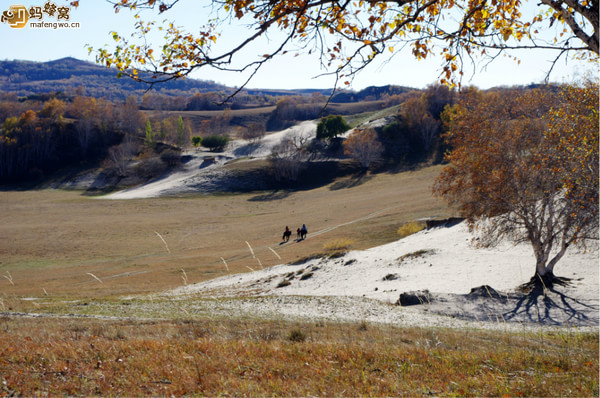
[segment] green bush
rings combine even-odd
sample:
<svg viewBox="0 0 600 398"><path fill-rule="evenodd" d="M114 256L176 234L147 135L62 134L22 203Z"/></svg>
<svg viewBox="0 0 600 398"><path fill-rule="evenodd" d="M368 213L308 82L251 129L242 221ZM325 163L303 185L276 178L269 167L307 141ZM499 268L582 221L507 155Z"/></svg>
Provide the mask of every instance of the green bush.
<svg viewBox="0 0 600 398"><path fill-rule="evenodd" d="M338 115L330 115L321 119L321 120L317 126L316 139L332 139L345 132L350 129L350 127L342 116Z"/></svg>
<svg viewBox="0 0 600 398"><path fill-rule="evenodd" d="M193 145L196 147L200 146L202 143L202 137L200 136L193 136L191 139Z"/></svg>
<svg viewBox="0 0 600 398"><path fill-rule="evenodd" d="M214 152L218 152L223 151L229 142L229 137L225 135L210 135L203 138L201 144L203 146Z"/></svg>

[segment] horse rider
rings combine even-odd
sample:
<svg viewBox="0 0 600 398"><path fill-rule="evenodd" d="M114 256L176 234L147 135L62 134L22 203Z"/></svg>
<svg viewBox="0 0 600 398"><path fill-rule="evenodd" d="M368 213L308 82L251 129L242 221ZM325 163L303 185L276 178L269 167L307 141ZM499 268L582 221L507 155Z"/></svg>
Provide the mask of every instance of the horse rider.
<svg viewBox="0 0 600 398"><path fill-rule="evenodd" d="M285 229L284 234L283 232L282 240L286 240L286 237L288 240L290 235L291 237L291 231L290 231L288 226L286 226Z"/></svg>

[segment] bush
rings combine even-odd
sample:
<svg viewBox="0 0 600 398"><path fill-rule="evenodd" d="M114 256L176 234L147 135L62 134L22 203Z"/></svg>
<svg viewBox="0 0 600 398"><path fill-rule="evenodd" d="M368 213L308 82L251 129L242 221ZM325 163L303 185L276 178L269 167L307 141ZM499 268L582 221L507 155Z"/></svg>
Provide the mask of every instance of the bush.
<svg viewBox="0 0 600 398"><path fill-rule="evenodd" d="M291 285L291 283L288 279L284 279L284 280L280 282L277 286L277 288L280 288L285 287Z"/></svg>
<svg viewBox="0 0 600 398"><path fill-rule="evenodd" d="M196 147L200 146L202 143L202 137L200 136L193 136L191 139L193 146Z"/></svg>
<svg viewBox="0 0 600 398"><path fill-rule="evenodd" d="M203 138L201 144L203 146L214 152L218 152L223 151L228 144L230 140L228 136L224 135L210 135Z"/></svg>
<svg viewBox="0 0 600 398"><path fill-rule="evenodd" d="M330 115L321 119L321 120L317 126L316 137L318 139L332 139L345 132L350 129L350 127L341 115Z"/></svg>
<svg viewBox="0 0 600 398"><path fill-rule="evenodd" d="M170 149L167 149L161 153L160 158L169 168L176 167L180 162L181 160L181 153L178 151Z"/></svg>
<svg viewBox="0 0 600 398"><path fill-rule="evenodd" d="M269 160L272 173L277 181L285 180L292 181L296 181L300 173L306 166L307 155L301 146L301 143L294 142L294 140L286 139L273 147Z"/></svg>
<svg viewBox="0 0 600 398"><path fill-rule="evenodd" d="M425 223L421 222L411 222L401 225L397 232L400 237L400 238L404 238L425 229Z"/></svg>
<svg viewBox="0 0 600 398"><path fill-rule="evenodd" d="M339 238L331 240L324 244L323 248L326 250L332 250L349 249L354 243L354 241L348 238Z"/></svg>
<svg viewBox="0 0 600 398"><path fill-rule="evenodd" d="M166 164L159 158L149 158L141 161L136 165L135 170L135 174L139 177L143 179L150 179L155 178L159 176L166 171Z"/></svg>
<svg viewBox="0 0 600 398"><path fill-rule="evenodd" d="M333 252L344 252L350 249L354 243L354 241L350 239L346 238L336 238L338 239L331 240L325 243L323 247L326 251Z"/></svg>
<svg viewBox="0 0 600 398"><path fill-rule="evenodd" d="M384 148L378 139L377 134L374 129L367 129L354 132L343 142L344 154L348 155L354 159L358 160L363 168L367 168L372 164L377 162L381 159Z"/></svg>
<svg viewBox="0 0 600 398"><path fill-rule="evenodd" d="M288 337L288 340L292 342L304 342L306 339L306 334L302 331L298 329L293 329L290 333Z"/></svg>

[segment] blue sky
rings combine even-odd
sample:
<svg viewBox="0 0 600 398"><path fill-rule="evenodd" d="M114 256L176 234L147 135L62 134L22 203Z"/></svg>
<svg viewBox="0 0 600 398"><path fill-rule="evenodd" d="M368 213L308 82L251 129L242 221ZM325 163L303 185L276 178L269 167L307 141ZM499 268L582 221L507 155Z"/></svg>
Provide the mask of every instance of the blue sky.
<svg viewBox="0 0 600 398"><path fill-rule="evenodd" d="M0 35L2 42L0 49L0 59L14 59L46 61L69 56L94 62L94 55L88 54L86 44L97 48L112 42L109 32L116 31L123 35L128 35L134 23L133 14L125 10L115 15L112 5L100 0L81 0L79 8L70 10L70 22L80 23L79 29L34 29L27 26L21 29L15 29L0 23ZM479 64L473 72L471 64L466 68L463 84L472 84L481 88L487 88L495 86L539 83L543 81L555 54L546 51L525 51L515 53L522 63L501 57L484 68ZM368 86L392 84L420 88L437 81L440 72L441 58L436 57L423 61L415 61L409 51L397 53L389 61L371 65L354 79L351 88L358 90ZM276 59L261 70L247 86L255 88L330 88L334 83L333 76L314 77L326 71L319 68L319 60L314 55L295 57L290 55ZM210 11L200 1L190 0L181 2L165 15L143 15L147 19L155 19L161 21L165 18L175 21L176 25L195 31ZM564 57L554 68L550 80L558 82L570 81L592 69L590 63L570 60L566 63ZM239 86L246 80L246 76L236 73L203 70L191 76L198 79L210 80L230 86ZM230 44L229 40L248 33L245 26L231 26L223 31L222 44ZM44 6L47 0L2 0L0 13L13 4L21 4L28 8L32 6ZM70 2L63 0L53 0L57 6L68 6ZM262 43L252 50L262 55L261 47L269 44ZM46 16L45 21L57 21Z"/></svg>

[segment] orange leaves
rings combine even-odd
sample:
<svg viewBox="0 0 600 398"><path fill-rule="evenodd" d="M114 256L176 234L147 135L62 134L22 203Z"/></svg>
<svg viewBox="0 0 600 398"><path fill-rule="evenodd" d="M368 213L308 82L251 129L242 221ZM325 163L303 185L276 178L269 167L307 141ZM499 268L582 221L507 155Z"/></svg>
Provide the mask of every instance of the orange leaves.
<svg viewBox="0 0 600 398"><path fill-rule="evenodd" d="M442 172L436 183L435 192L457 205L466 217L473 219L483 216L510 215L514 210L531 225L543 224L539 210L543 206L548 206L549 212L563 210L550 216L563 218L554 224L557 229L544 233L561 234L570 242L579 240L583 231L593 231L598 225L598 111L598 85L589 83L589 87L568 86L558 95L549 89L519 90L491 93L472 91L464 93L460 105L448 109L445 118L449 119L450 132L445 136L453 149L446 157L450 164ZM551 245L544 250L551 250Z"/></svg>
<svg viewBox="0 0 600 398"><path fill-rule="evenodd" d="M354 74L377 56L384 54L391 58L395 48L410 48L414 57L420 60L431 56L434 50L442 49L442 82L454 84L461 79L462 60L479 57L491 58L494 51L514 46L529 46L528 38L534 39L541 23L550 20L565 24L563 16L555 10L526 19L521 12L522 0L463 1L445 0L422 2L411 0L399 2L352 0L348 2L309 2L305 0L224 0L213 5L225 12L208 21L198 34L188 34L175 27L173 23L163 26L167 32L160 60L148 57L146 51L133 54L127 50L127 44L135 40L139 47L146 47L150 24L136 24L137 33L129 40L114 34L117 51L98 53L100 63L126 65L128 59L142 65L157 65L170 73L186 72L190 65L214 65L220 68L233 62L234 57L257 42L257 38L276 30L283 36L278 54L285 54L293 47L321 53L323 63L345 74ZM227 29L228 23L242 19L249 24L248 34L220 53L215 53L218 29ZM157 9L161 12L173 6L178 2L118 0L115 5L117 12L120 8ZM330 51L322 32L331 34L332 40L355 44L359 51L344 55L339 44ZM252 48L254 59L244 58L242 68L247 68L255 62L261 64L267 58L273 58L273 52L267 57L261 57L265 50ZM556 34L556 47L560 49L567 40L559 40L560 28ZM339 60L342 70L338 70L335 60Z"/></svg>

